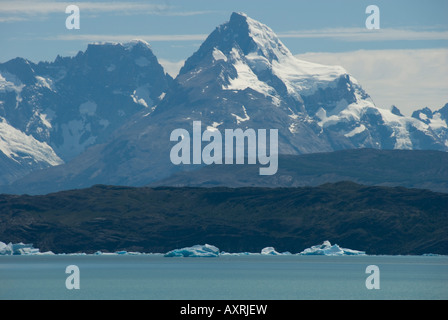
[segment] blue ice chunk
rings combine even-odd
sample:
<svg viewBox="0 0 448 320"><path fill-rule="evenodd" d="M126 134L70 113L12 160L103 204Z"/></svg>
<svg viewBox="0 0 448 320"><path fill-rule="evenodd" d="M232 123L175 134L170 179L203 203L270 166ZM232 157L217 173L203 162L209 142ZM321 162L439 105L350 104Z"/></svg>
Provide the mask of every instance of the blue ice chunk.
<svg viewBox="0 0 448 320"><path fill-rule="evenodd" d="M212 245L206 244L204 245L195 245L191 247L187 247L179 249L175 249L168 252L163 256L167 257L218 257L220 254L220 250L216 247Z"/></svg>
<svg viewBox="0 0 448 320"><path fill-rule="evenodd" d="M301 255L319 255L332 256L355 255L365 255L365 251L360 251L349 249L339 247L337 244L333 245L328 241L324 241L322 244L313 246L304 250L298 254Z"/></svg>

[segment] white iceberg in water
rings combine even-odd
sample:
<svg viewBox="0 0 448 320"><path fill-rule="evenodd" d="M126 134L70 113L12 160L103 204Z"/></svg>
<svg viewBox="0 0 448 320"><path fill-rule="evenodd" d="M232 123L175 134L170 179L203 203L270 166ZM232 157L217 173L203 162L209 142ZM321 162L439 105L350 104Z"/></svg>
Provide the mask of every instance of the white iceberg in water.
<svg viewBox="0 0 448 320"><path fill-rule="evenodd" d="M162 255L166 257L218 257L222 255L225 256L240 256L257 255L274 256L291 255L290 252L277 252L274 247L266 247L261 250L261 253L255 253L245 252L235 253L221 252L220 249L212 245L206 244L204 245L196 245L179 249L172 250L164 254L162 253L148 253L154 255ZM356 255L365 255L366 252L349 249L339 247L337 244L333 245L328 241L324 241L322 244L313 246L304 250L296 255L318 255L333 256ZM32 244L17 243L15 244L12 243L6 244L0 241L0 255L54 255L54 253L50 251L41 253L38 248L34 248ZM97 251L91 255L132 255L149 254L147 253L132 252L122 251L117 251L113 253L108 253ZM86 253L78 253L64 254L59 254L62 255L86 255Z"/></svg>
<svg viewBox="0 0 448 320"><path fill-rule="evenodd" d="M195 245L191 247L187 247L179 249L176 249L168 252L163 256L168 257L218 257L220 254L220 250L216 247L212 245L206 244L204 245Z"/></svg>
<svg viewBox="0 0 448 320"><path fill-rule="evenodd" d="M11 250L10 246L0 241L0 255L10 255L12 251Z"/></svg>
<svg viewBox="0 0 448 320"><path fill-rule="evenodd" d="M280 255L280 253L276 251L273 247L266 247L262 249L261 252L262 255Z"/></svg>
<svg viewBox="0 0 448 320"><path fill-rule="evenodd" d="M255 255L259 255L259 253L243 252L231 253L223 251L221 251L220 254L222 256L244 256Z"/></svg>
<svg viewBox="0 0 448 320"><path fill-rule="evenodd" d="M262 249L261 252L262 255L289 255L292 253L288 252L285 252L281 253L276 251L274 247L266 247Z"/></svg>
<svg viewBox="0 0 448 320"><path fill-rule="evenodd" d="M339 247L337 244L333 245L328 241L324 241L322 244L313 246L310 248L308 248L298 254L301 255L320 255L333 256L354 255L365 255L365 251L360 251L349 249Z"/></svg>
<svg viewBox="0 0 448 320"><path fill-rule="evenodd" d="M48 252L41 253L39 249L33 247L33 244L25 244L21 242L19 243L14 244L10 242L9 244L6 244L0 241L0 255L50 255L54 253L50 251Z"/></svg>

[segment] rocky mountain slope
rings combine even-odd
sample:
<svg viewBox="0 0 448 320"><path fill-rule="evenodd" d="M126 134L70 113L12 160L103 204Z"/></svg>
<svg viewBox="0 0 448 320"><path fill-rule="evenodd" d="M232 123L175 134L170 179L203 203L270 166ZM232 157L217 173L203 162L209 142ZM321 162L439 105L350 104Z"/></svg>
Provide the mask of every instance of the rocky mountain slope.
<svg viewBox="0 0 448 320"><path fill-rule="evenodd" d="M116 129L140 112L150 113L153 107L163 96L172 80L164 71L146 42L136 41L125 44L90 44L85 52L80 52L74 57L63 58L58 56L54 62L42 62L35 64L27 60L19 58L0 64L0 163L3 168L16 168L12 171L4 170L0 173L0 184L8 183L31 171L68 162L91 146L105 142Z"/></svg>
<svg viewBox="0 0 448 320"><path fill-rule="evenodd" d="M8 190L21 193L37 193L87 187L97 183L140 186L165 178L178 171L192 169L184 165L172 165L169 152L176 142L169 141L171 132L179 127L191 133L193 121L202 121L202 130L249 129L278 129L279 154L295 155L360 148L430 150L448 151L446 107L430 114L424 109L415 113L413 117L403 116L397 108L385 109L377 107L355 78L339 66L325 66L296 59L270 28L242 13L233 13L229 21L217 27L185 64L174 81L168 79L147 48L139 43L131 45L93 45L84 53L72 58L59 58L52 64L38 64L52 77L39 79L31 72L29 78L35 88L39 83L44 90L62 87L56 91L60 103L69 103L62 111L54 104L47 105L42 101L35 102L40 110L28 128L14 117L22 117L22 113L10 112L4 117L10 125L47 143L66 164L34 172L22 179L17 179ZM16 89L14 99L28 106L33 100ZM88 64L90 55L95 53L104 58L94 66ZM129 55L130 63L122 67L119 61L123 55ZM11 82L7 85L21 88L26 79ZM106 75L115 73L121 75L113 81ZM80 97L71 90L89 92ZM72 61L71 69L58 67ZM29 107L26 119L30 119L34 109ZM28 70L29 62L22 62L23 68Z"/></svg>

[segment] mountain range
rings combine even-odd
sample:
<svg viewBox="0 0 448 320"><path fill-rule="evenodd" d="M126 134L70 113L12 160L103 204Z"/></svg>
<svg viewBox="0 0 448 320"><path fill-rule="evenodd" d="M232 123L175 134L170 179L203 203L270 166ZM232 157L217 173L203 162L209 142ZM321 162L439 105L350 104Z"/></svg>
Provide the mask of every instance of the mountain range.
<svg viewBox="0 0 448 320"><path fill-rule="evenodd" d="M194 54L188 58L175 79L166 74L146 42L138 40L123 44L113 43L90 44L86 50L73 57L57 57L55 61L35 63L19 58L0 64L0 167L5 169L0 172L0 191L38 194L102 184L141 186L163 179L182 170L191 170L191 167L171 164L169 154L174 143L170 141L170 133L179 127L191 132L192 121L201 121L204 130L245 129L278 129L279 153L283 155L298 155L356 149L392 149L448 151L448 104L436 111L425 108L414 112L411 117L405 116L395 107L386 109L377 106L355 78L341 67L316 64L296 59L269 27L241 13L233 13L229 21L217 27Z"/></svg>
<svg viewBox="0 0 448 320"><path fill-rule="evenodd" d="M85 52L80 52L74 57L63 58L58 56L54 62L41 62L36 64L21 58L17 58L0 65L0 159L2 167L11 168L0 173L0 183L4 184L13 181L25 173L47 167L66 163L82 153L90 146L106 142L114 131L141 111L150 111L160 100L172 81L171 77L166 74L147 44L141 41L134 41L123 45L107 44L90 44Z"/></svg>

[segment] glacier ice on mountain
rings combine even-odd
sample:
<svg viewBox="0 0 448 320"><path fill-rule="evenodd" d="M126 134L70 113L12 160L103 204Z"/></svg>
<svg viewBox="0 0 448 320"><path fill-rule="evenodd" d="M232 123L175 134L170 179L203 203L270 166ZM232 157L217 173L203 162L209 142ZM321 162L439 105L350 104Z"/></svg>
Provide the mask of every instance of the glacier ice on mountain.
<svg viewBox="0 0 448 320"><path fill-rule="evenodd" d="M360 148L433 150L448 151L448 105L437 111L422 109L409 116L403 116L398 109L375 105L372 99L353 75L340 66L329 66L308 62L296 58L269 27L244 14L235 12L212 32L193 55L188 58L175 79L168 77L152 52L148 43L138 40L127 43L98 43L88 45L87 50L69 58L59 57L53 62L35 64L19 57L0 65L0 103L4 93L14 98L4 101L3 127L8 125L48 146L41 166L37 166L33 160L45 150L37 143L25 153L14 152L9 141L21 141L19 132L8 131L18 137L1 142L0 164L14 169L0 172L0 184L11 185L14 192L38 194L89 186L95 184L145 185L165 178L182 168L166 166L166 156L169 152L169 134L174 128L190 128L192 121L202 121L205 127L234 128L270 128L279 130L279 154L303 154ZM31 105L26 102L36 95L51 104L43 106L39 99ZM69 101L70 105L58 105L59 100ZM42 166L53 166L42 174ZM64 96L68 91L76 93L73 97ZM31 171L29 176L19 179Z"/></svg>

